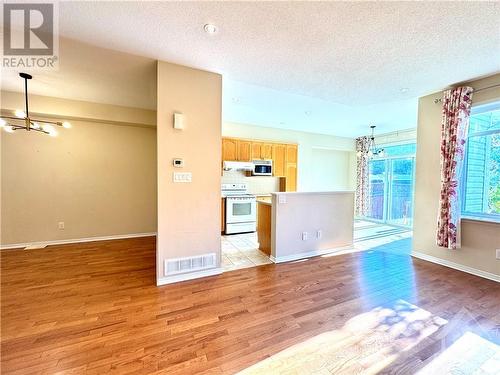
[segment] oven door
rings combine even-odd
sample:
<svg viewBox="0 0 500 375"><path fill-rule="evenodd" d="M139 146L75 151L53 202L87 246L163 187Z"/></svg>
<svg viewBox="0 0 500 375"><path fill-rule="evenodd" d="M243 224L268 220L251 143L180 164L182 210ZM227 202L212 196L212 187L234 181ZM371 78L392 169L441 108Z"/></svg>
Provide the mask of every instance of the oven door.
<svg viewBox="0 0 500 375"><path fill-rule="evenodd" d="M230 224L231 223L256 222L256 199L253 197L226 197L226 223Z"/></svg>

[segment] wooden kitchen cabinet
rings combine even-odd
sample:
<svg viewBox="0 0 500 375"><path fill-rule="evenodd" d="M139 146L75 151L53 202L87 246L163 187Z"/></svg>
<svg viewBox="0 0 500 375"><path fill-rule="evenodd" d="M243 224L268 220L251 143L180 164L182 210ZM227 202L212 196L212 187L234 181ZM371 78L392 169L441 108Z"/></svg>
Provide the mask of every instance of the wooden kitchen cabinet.
<svg viewBox="0 0 500 375"><path fill-rule="evenodd" d="M263 143L261 146L261 159L270 160L272 160L272 152L273 144L269 143Z"/></svg>
<svg viewBox="0 0 500 375"><path fill-rule="evenodd" d="M297 145L286 145L286 159L287 163L297 163Z"/></svg>
<svg viewBox="0 0 500 375"><path fill-rule="evenodd" d="M298 144L290 144L248 140L249 139L226 138L222 138L222 161L236 161L269 160L273 160L273 175L277 177L284 177L283 182L282 190L287 191L296 191L297 185Z"/></svg>
<svg viewBox="0 0 500 375"><path fill-rule="evenodd" d="M286 145L282 144L274 144L272 147L273 172L274 177L275 176L283 177L285 176L286 152Z"/></svg>
<svg viewBox="0 0 500 375"><path fill-rule="evenodd" d="M291 164L287 164L286 170L286 174L285 178L286 180L285 187L285 191L289 192L292 191L296 191L297 189L297 168L296 164L289 163Z"/></svg>
<svg viewBox="0 0 500 375"><path fill-rule="evenodd" d="M286 145L286 161L285 176L286 180L285 185L285 191L297 191L297 171L298 149L298 145Z"/></svg>
<svg viewBox="0 0 500 375"><path fill-rule="evenodd" d="M263 144L259 142L252 142L252 160L257 160L262 159L261 154Z"/></svg>
<svg viewBox="0 0 500 375"><path fill-rule="evenodd" d="M240 161L251 161L252 157L252 143L249 141L244 141L240 140L238 146L238 156L237 160Z"/></svg>
<svg viewBox="0 0 500 375"><path fill-rule="evenodd" d="M238 154L238 145L239 141L237 139L227 138L223 138L222 141L222 160L225 161L233 161L237 160Z"/></svg>

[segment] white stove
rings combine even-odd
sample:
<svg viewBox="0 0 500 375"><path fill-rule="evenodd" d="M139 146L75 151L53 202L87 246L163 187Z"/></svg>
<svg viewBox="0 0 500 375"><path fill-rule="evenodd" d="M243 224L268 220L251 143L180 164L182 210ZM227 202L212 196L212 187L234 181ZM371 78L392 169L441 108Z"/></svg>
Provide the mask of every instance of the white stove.
<svg viewBox="0 0 500 375"><path fill-rule="evenodd" d="M256 196L249 193L247 184L243 183L237 184L221 184L221 195L226 198L225 209L225 233L230 234L250 232L256 232Z"/></svg>

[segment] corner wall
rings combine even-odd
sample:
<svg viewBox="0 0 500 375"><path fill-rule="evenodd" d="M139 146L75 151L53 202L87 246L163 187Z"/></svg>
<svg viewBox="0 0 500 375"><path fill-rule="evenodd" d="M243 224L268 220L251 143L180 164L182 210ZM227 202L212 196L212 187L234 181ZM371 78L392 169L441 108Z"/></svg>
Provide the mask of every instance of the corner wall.
<svg viewBox="0 0 500 375"><path fill-rule="evenodd" d="M59 130L59 136L54 138L40 133L19 130L11 134L2 132L1 139L1 247L23 247L27 244L41 242L65 242L82 239L151 234L156 233L156 144L155 111L40 96L30 96L30 107L38 118L53 120L61 117L71 121L73 128ZM23 96L16 93L2 92L1 105L4 112L23 106ZM64 222L65 229L59 229L58 222Z"/></svg>
<svg viewBox="0 0 500 375"><path fill-rule="evenodd" d="M164 266L166 259L216 253L218 268L220 264L220 225L221 135L221 113L222 77L217 74L159 61L158 66L157 144L158 150L158 226L157 249L157 284L163 284L220 272L220 268L188 274L184 274L180 277L166 277ZM173 183L173 172L192 172L192 183ZM184 117L185 130L173 129L173 116L175 112L183 113ZM172 167L172 158L183 158L185 166L181 169Z"/></svg>
<svg viewBox="0 0 500 375"><path fill-rule="evenodd" d="M441 104L435 104L433 99L442 97L442 93L438 92L419 99L418 116L415 200L414 229L413 238L413 250L416 256L429 260L445 264L492 278L500 279L500 260L495 260L495 249L500 248L500 224L475 221L464 219L462 223L462 248L457 250L450 250L436 246L435 241L440 190L440 158ZM490 102L500 100L500 87L473 93L473 106ZM475 88L482 88L500 83L500 73L490 77L465 83Z"/></svg>

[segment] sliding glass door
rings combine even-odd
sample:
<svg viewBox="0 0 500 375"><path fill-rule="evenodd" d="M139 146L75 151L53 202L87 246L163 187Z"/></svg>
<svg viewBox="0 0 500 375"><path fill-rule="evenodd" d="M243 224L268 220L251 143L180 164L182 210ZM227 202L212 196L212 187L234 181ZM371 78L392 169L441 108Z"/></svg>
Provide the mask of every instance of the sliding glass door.
<svg viewBox="0 0 500 375"><path fill-rule="evenodd" d="M369 161L369 179L370 203L367 218L378 221L400 226L411 227L413 223L414 172L415 170L415 159L414 155L406 156L398 156L396 152L389 152L389 156L382 158L377 158ZM401 146L393 146L386 149L397 148L401 149Z"/></svg>
<svg viewBox="0 0 500 375"><path fill-rule="evenodd" d="M388 214L386 218L387 223L406 226L412 226L413 212L414 175L414 157L409 158L400 158L387 160L390 170L389 179L390 185L388 203Z"/></svg>

